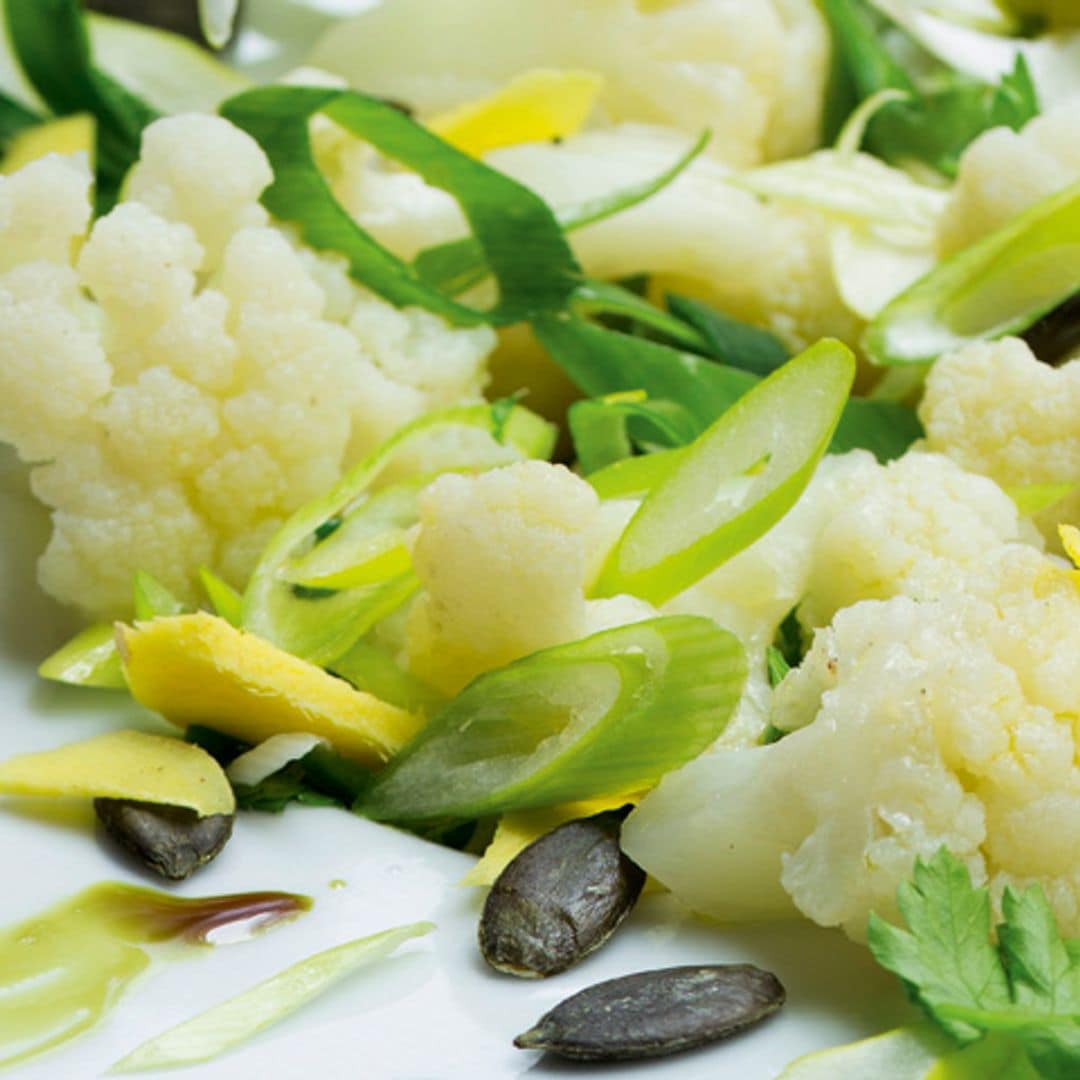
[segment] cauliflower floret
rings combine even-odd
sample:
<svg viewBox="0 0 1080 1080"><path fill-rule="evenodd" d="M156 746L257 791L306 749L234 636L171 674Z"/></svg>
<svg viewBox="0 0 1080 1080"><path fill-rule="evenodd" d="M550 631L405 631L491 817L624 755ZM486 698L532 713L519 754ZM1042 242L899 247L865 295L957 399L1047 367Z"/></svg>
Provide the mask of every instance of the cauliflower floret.
<svg viewBox="0 0 1080 1080"><path fill-rule="evenodd" d="M190 225L206 253L206 269L215 268L232 234L245 226L265 224L268 215L257 200L273 178L271 167L259 145L246 133L219 117L196 114L166 117L149 126L143 133L141 157L126 178L125 198L143 204L169 220Z"/></svg>
<svg viewBox="0 0 1080 1080"><path fill-rule="evenodd" d="M856 341L861 324L841 300L832 275L828 230L823 220L810 213L771 205L729 183L730 171L715 161L701 158L689 166L675 181L639 206L570 234L576 255L591 275L612 280L642 272L667 279L675 288L702 296L733 316L771 328L794 348L802 348L826 333ZM506 148L488 155L490 163L541 194L553 206L573 205L656 177L687 148L686 140L667 130L629 125L610 130L583 133L556 146L538 143Z"/></svg>
<svg viewBox="0 0 1080 1080"><path fill-rule="evenodd" d="M91 213L90 194L91 175L85 162L57 155L49 155L30 163L10 176L0 176L0 274L20 264L41 260L68 265L75 245L84 235Z"/></svg>
<svg viewBox="0 0 1080 1080"><path fill-rule="evenodd" d="M87 239L89 175L60 158L48 158L0 181L0 238L4 238L0 277L0 434L31 464L34 493L53 509L54 535L39 567L43 587L95 618L129 615L132 573L146 568L189 604L199 598L198 567L206 563L240 587L269 536L296 507L334 484L346 467L401 425L436 407L479 400L494 335L488 328L455 330L430 313L400 312L352 283L341 260L303 248L290 230L268 223L257 197L272 175L264 154L249 137L216 116L186 116L157 121L145 131L144 152L127 185L128 199L95 223ZM456 448L433 441L415 460L429 471ZM412 353L420 355L417 373L407 368Z"/></svg>
<svg viewBox="0 0 1080 1080"><path fill-rule="evenodd" d="M551 0L541 6L529 0L444 0L436 6L424 0L398 0L393 4L376 5L328 31L310 58L319 67L343 76L359 88L409 103L422 113L438 112L492 93L516 75L535 68L588 69L605 77L599 108L610 120L666 124L695 135L705 127L714 130L711 152L737 166L808 151L818 143L830 43L825 23L813 0L768 0L750 5L740 0L597 0Z"/></svg>
<svg viewBox="0 0 1080 1080"><path fill-rule="evenodd" d="M1075 485L1080 477L1080 362L1074 361L1055 369L1039 362L1024 341L1008 338L995 342L974 344L940 358L930 371L919 413L926 432L926 448L946 454L966 469L990 477L1003 487L1049 484ZM1080 493L1074 493L1034 517L1047 540L1056 540L1056 524L1080 520Z"/></svg>
<svg viewBox="0 0 1080 1080"><path fill-rule="evenodd" d="M1006 127L998 127L984 133L969 146L960 159L959 169L948 207L940 222L939 244L943 254L951 254L1001 227L1037 202L1080 179L1080 150L1075 135L1080 119L1080 98L1073 98L1034 118L1018 133Z"/></svg>
<svg viewBox="0 0 1080 1080"><path fill-rule="evenodd" d="M65 284L54 279L66 271L69 286L74 275L70 268L51 269L50 264L30 263L0 277L0 413L0 439L12 443L24 460L45 460L68 441L82 438L90 427L89 412L110 390L112 372L97 334L83 322L76 307L70 306L58 294L65 290ZM10 278L30 268L47 270L33 275L40 284L45 279L56 285L52 295L47 290L27 295L25 290L9 291Z"/></svg>
<svg viewBox="0 0 1080 1080"><path fill-rule="evenodd" d="M77 261L80 278L106 315L113 342L119 346L135 342L155 330L193 296L195 285L195 272L201 264L203 251L189 226L169 222L137 203L124 203L95 223Z"/></svg>
<svg viewBox="0 0 1080 1080"><path fill-rule="evenodd" d="M539 462L525 462L474 476L448 475L437 479L420 497L420 528L413 552L415 570L427 591L415 605L409 619L409 663L416 673L449 693L458 690L476 675L539 649L581 637L587 624L584 592L586 563L584 534L599 502L590 486L563 467Z"/></svg>
<svg viewBox="0 0 1080 1080"><path fill-rule="evenodd" d="M976 562L986 550L1022 537L1020 517L1014 502L993 482L964 471L945 456L910 451L898 461L854 475L844 489L843 499L834 504L817 539L805 596L799 610L800 620L808 627L825 626L836 612L859 600L912 593L917 584L922 599L947 586L958 569Z"/></svg>
<svg viewBox="0 0 1080 1080"><path fill-rule="evenodd" d="M782 912L785 892L798 910L825 925L838 925L860 939L870 910L894 915L896 886L911 873L914 860L945 845L968 864L977 883L989 883L996 897L1008 882L1043 881L1064 934L1080 932L1080 883L1072 848L1080 820L1080 769L1077 764L1075 695L1080 684L1080 656L1059 646L1073 634L1080 615L1080 594L1072 573L1028 546L1000 544L966 572L957 572L951 591L924 602L905 597L861 602L840 612L829 628L819 632L805 661L776 691L774 723L795 731L776 744L748 751L719 751L666 778L623 829L627 853L696 908L723 919ZM695 801L692 850L671 821ZM754 895L760 888L765 911L755 910Z"/></svg>

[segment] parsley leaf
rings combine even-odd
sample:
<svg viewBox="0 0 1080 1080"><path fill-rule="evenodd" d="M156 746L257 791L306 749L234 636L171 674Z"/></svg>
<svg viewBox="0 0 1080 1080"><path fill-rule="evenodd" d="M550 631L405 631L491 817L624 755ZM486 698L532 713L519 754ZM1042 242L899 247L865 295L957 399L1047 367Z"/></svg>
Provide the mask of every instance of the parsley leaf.
<svg viewBox="0 0 1080 1080"><path fill-rule="evenodd" d="M949 1035L963 1046L991 1035L1001 1043L1007 1035L1012 1046L1021 1048L1040 1075L1055 1080L1080 1076L1080 941L1063 941L1041 888L1036 885L1019 894L1006 888L1002 902L1004 921L997 929L997 945L992 941L989 893L972 885L966 866L943 848L927 862L916 862L913 881L900 886L897 901L908 930L898 928L871 914L867 941L877 962L900 977L912 999Z"/></svg>

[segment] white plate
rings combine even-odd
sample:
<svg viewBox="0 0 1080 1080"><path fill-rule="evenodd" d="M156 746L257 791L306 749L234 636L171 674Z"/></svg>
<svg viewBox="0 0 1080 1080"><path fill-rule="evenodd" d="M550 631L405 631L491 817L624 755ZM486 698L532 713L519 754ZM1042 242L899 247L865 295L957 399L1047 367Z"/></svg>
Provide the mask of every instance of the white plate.
<svg viewBox="0 0 1080 1080"><path fill-rule="evenodd" d="M559 1000L593 982L638 970L684 963L749 961L776 972L788 989L789 1003L775 1019L722 1045L643 1065L600 1068L605 1078L646 1075L681 1080L704 1076L766 1080L801 1053L876 1033L906 1018L906 1008L892 980L841 935L797 923L729 929L697 919L664 894L646 895L610 944L569 973L541 982L517 980L485 970L474 943L480 891L457 886L472 859L336 810L292 807L281 816L243 814L226 852L192 880L172 890L184 896L280 888L308 894L316 901L310 913L249 943L194 950L188 962L155 965L133 985L98 1028L8 1074L31 1080L75 1080L98 1076L139 1042L324 947L405 922L431 918L439 929L343 985L312 1006L215 1063L168 1072L171 1077L285 1078L406 1080L560 1075L582 1071L513 1047L510 1040ZM112 727L161 723L120 695L61 687L36 679L35 666L71 629L71 620L43 597L35 585L34 562L47 537L47 521L27 492L24 472L4 448L0 453L0 719L3 754L46 748ZM20 920L97 881L110 880L159 885L102 844L86 806L58 816L10 800L0 803L0 849L3 859L0 925Z"/></svg>

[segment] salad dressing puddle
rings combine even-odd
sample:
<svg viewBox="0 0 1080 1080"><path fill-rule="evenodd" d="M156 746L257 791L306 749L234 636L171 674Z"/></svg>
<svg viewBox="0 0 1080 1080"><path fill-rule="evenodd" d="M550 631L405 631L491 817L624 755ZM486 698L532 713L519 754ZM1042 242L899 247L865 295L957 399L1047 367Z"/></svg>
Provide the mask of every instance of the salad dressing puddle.
<svg viewBox="0 0 1080 1080"><path fill-rule="evenodd" d="M17 925L0 931L0 1070L60 1044L96 1024L135 978L153 962L149 947L167 944L201 946L241 942L311 908L311 898L282 892L256 892L186 899L146 888L108 882L96 884ZM179 959L187 950L174 947L163 955Z"/></svg>

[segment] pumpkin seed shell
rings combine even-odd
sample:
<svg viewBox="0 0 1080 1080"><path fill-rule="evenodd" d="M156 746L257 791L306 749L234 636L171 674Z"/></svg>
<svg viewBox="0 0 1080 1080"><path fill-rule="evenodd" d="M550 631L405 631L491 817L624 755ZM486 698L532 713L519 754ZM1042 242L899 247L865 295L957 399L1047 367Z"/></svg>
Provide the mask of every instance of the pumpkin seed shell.
<svg viewBox="0 0 1080 1080"><path fill-rule="evenodd" d="M531 843L502 871L488 894L479 927L479 946L486 961L497 970L524 977L544 977L564 971L604 943L630 911L643 887L646 873L621 852L618 841L619 827L629 807L565 823Z"/></svg>
<svg viewBox="0 0 1080 1080"><path fill-rule="evenodd" d="M674 967L638 973L596 984L568 998L542 1017L535 1026L513 1041L518 1048L545 1050L572 1060L599 1062L657 1057L696 1047L731 1035L766 1018L784 1004L785 990L775 975L749 964Z"/></svg>
<svg viewBox="0 0 1080 1080"><path fill-rule="evenodd" d="M131 853L144 865L169 880L182 880L213 859L222 850L232 833L235 814L220 814L201 817L188 808L121 799L99 798L94 800L95 810L108 835Z"/></svg>

